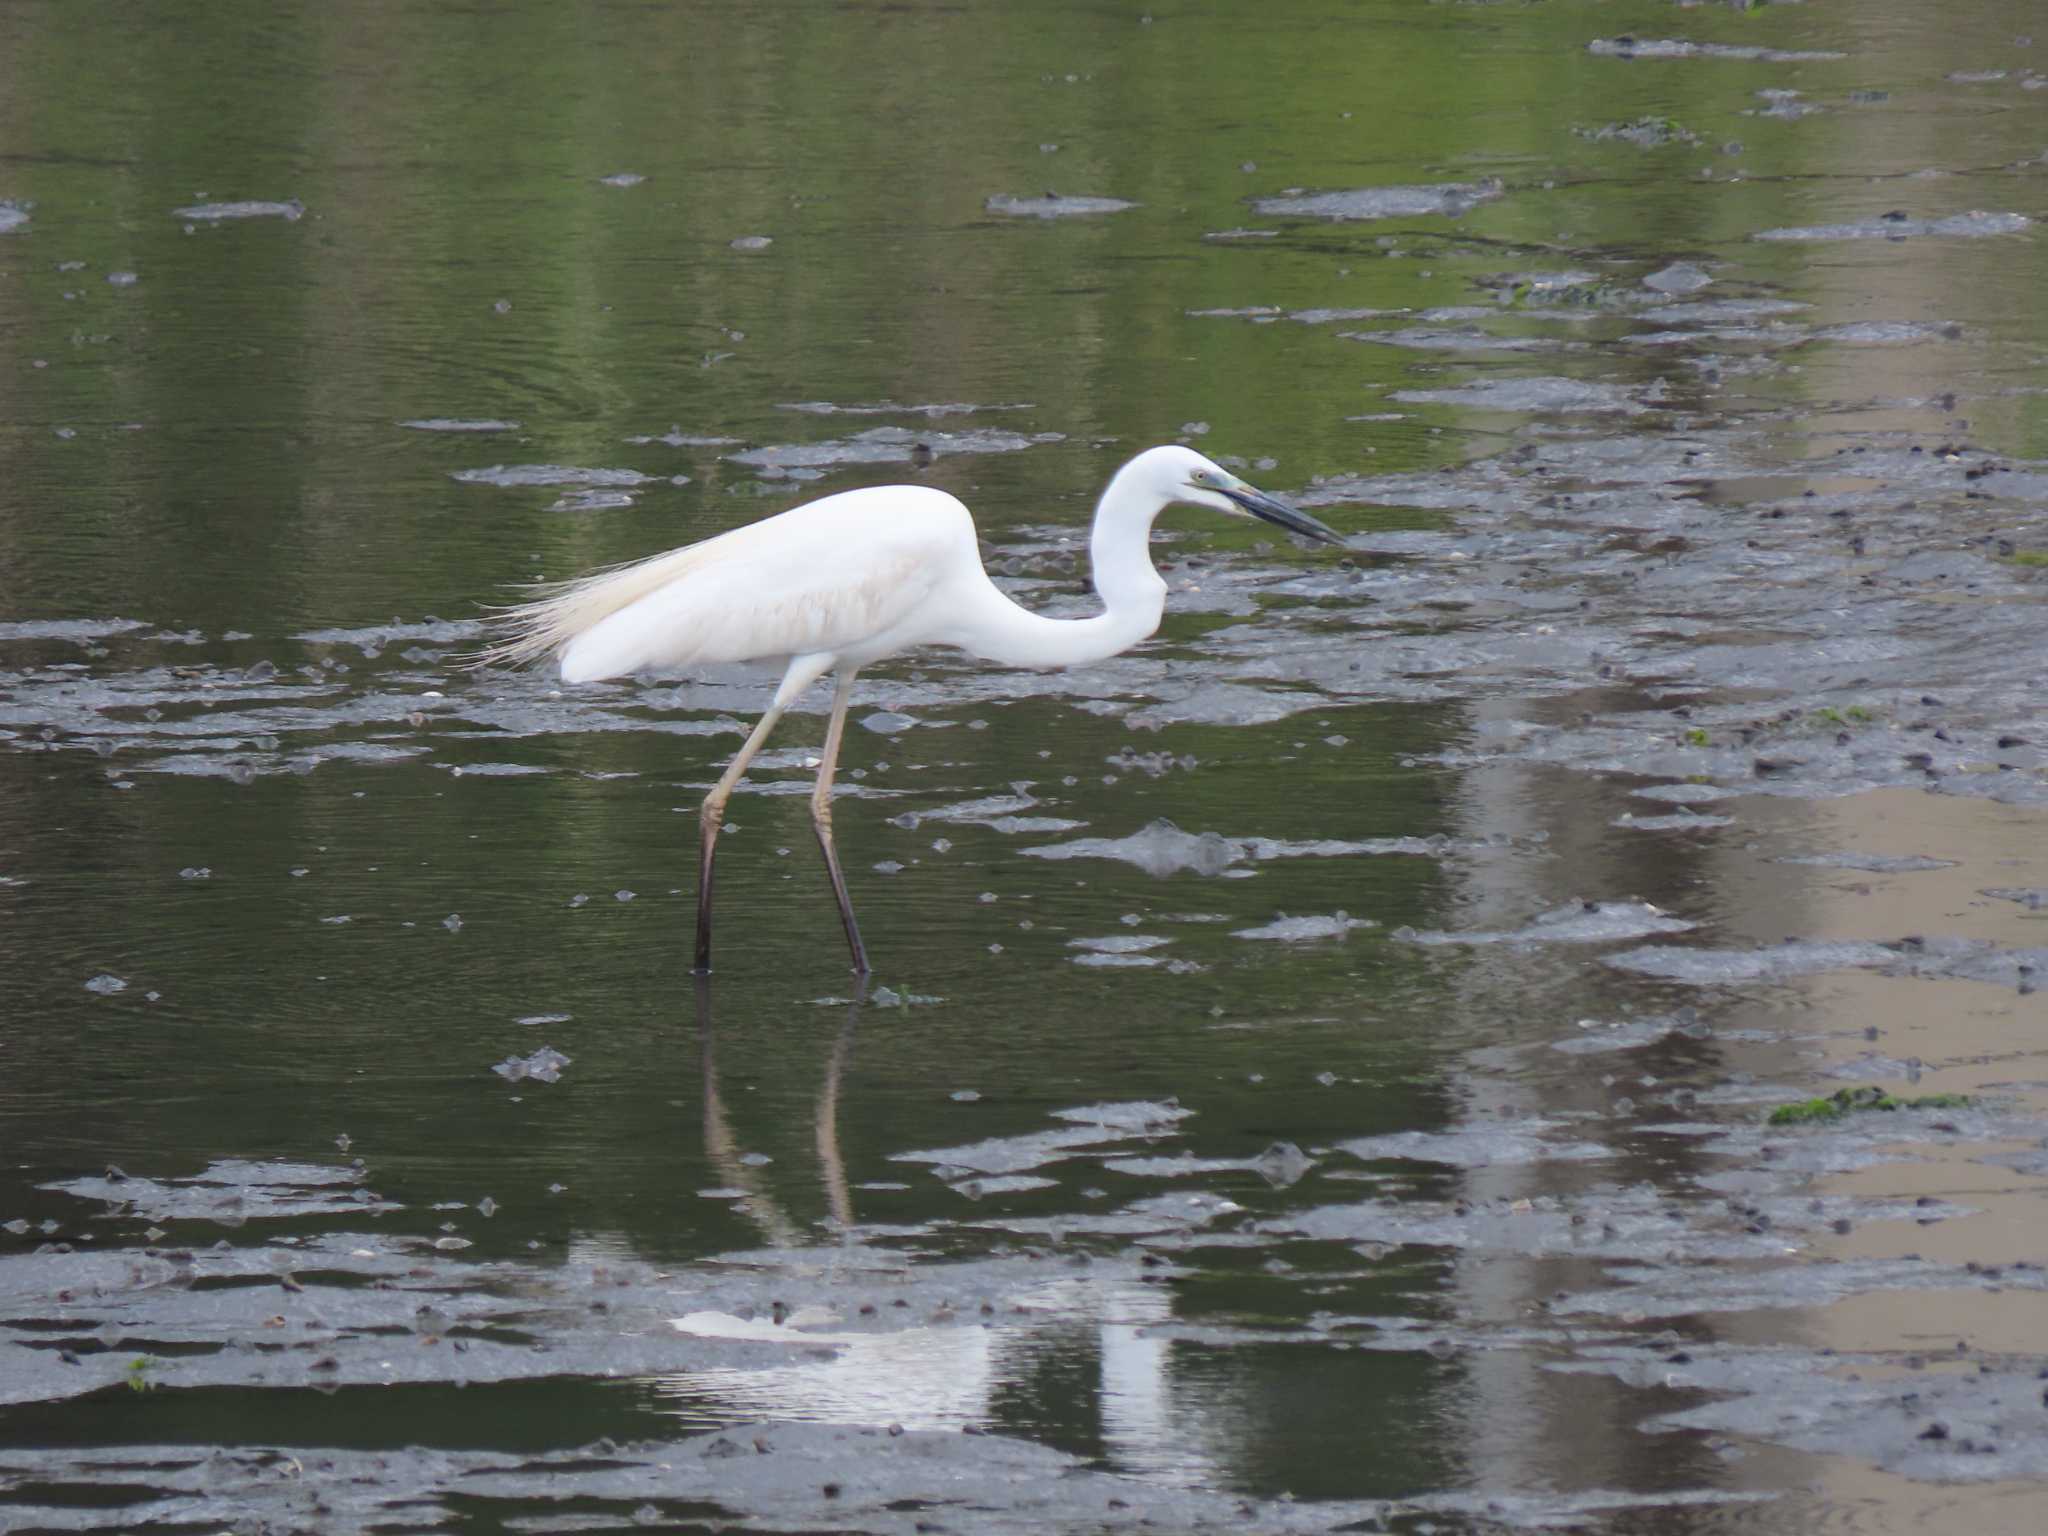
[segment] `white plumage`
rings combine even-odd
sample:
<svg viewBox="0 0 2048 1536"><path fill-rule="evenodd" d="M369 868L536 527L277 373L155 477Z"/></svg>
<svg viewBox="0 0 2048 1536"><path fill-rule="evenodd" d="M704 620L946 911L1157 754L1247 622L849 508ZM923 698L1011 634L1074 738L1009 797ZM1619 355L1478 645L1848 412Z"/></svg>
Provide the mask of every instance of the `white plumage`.
<svg viewBox="0 0 2048 1536"><path fill-rule="evenodd" d="M796 694L829 671L838 682L812 812L857 972L869 969L832 840L830 792L853 677L862 665L923 645L951 645L998 662L1028 666L1078 665L1113 655L1149 636L1160 622L1166 590L1148 556L1151 525L1163 507L1178 500L1233 514L1246 512L1326 543L1342 542L1322 523L1256 490L1194 451L1170 445L1142 452L1119 471L1097 504L1091 539L1092 578L1105 611L1089 619L1050 620L1021 608L993 587L980 563L974 524L966 507L946 492L919 486L874 487L832 495L689 546L553 587L498 616L499 638L479 659L513 665L558 656L563 681L572 683L714 663L781 659L786 670L773 702L702 806L697 969L709 969L711 878L716 837L730 791Z"/></svg>
<svg viewBox="0 0 2048 1536"><path fill-rule="evenodd" d="M586 682L644 671L680 671L698 663L734 662L863 648L915 614L941 580L969 568L980 576L972 517L958 500L935 489L905 486L868 488L833 495L707 540L572 582L529 604L509 610L503 619L512 636L486 653L488 660L518 664L558 652L564 682Z"/></svg>

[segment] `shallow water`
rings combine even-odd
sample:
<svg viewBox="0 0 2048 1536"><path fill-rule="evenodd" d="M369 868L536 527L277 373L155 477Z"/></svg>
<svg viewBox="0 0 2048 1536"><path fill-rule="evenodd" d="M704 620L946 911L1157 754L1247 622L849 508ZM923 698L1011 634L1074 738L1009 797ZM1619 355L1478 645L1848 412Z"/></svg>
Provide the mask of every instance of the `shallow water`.
<svg viewBox="0 0 2048 1536"><path fill-rule="evenodd" d="M36 2L0 18L0 1517L11 1528L212 1526L859 1529L1307 1528L2035 1529L2048 1455L2041 1413L2048 849L2048 418L2042 414L2048 51L2024 6L1642 4L1034 11L214 6L204 17ZM688 976L694 806L768 695L744 672L575 688L457 665L507 585L643 555L843 487L916 478L973 505L992 570L1023 603L1084 614L1087 509L1123 455L1182 438L1349 534L1341 555L1171 513L1156 550L1173 593L1159 638L1097 668L1041 675L922 655L862 675L840 785L839 836L878 976L855 995L804 801L824 698L809 699L733 803L722 853L717 976ZM1874 1084L1899 1103L1786 1126L1771 1110Z"/></svg>

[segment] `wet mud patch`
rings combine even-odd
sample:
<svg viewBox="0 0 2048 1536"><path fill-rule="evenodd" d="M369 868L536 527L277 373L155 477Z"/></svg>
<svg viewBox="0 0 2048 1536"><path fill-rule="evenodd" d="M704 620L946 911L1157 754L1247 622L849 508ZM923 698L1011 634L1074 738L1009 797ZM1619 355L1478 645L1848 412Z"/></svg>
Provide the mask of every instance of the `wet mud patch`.
<svg viewBox="0 0 2048 1536"><path fill-rule="evenodd" d="M1575 720L1550 710L1533 728L1481 737L1439 760L1458 765L1513 759L1684 780L1772 795L1838 795L1900 784L2027 803L2046 799L2036 717L2023 680L2040 648L2043 588L2001 552L2044 514L2038 467L1897 439L1849 456L1860 479L1853 490L1757 499L1731 517L1716 489L1739 480L1762 489L1801 468L1751 459L1734 439L1710 432L1655 446L1640 438L1530 444L1451 476L1335 478L1305 488L1301 500L1328 509L1359 501L1457 508L1460 537L1429 548L1376 535L1356 541L1406 578L1397 586L1320 576L1334 594L1349 580L1373 606L1350 663L1365 677L1384 669L1416 677L1433 651L1465 676L1492 675L1528 691L1604 696ZM1713 621L1708 593L1741 582L1748 629L1780 636L1731 642ZM1465 621L1426 646L1383 627L1400 616L1452 605ZM1576 593L1576 611L1526 622L1529 609L1558 592ZM1834 457L1803 466L1808 474L1836 476L1847 466ZM1532 470L1526 502L1507 488Z"/></svg>
<svg viewBox="0 0 2048 1536"><path fill-rule="evenodd" d="M1517 1123L1473 1125L1446 1132L1403 1132L1342 1143L1338 1149L1362 1161L1401 1160L1470 1168L1562 1161L1601 1160L1613 1155L1610 1149L1598 1143L1565 1139L1551 1134L1566 1129L1559 1121L1528 1121Z"/></svg>
<svg viewBox="0 0 2048 1536"><path fill-rule="evenodd" d="M1562 1317L1592 1315L1633 1319L1693 1317L1706 1313L1806 1309L1830 1306L1849 1297L1885 1291L2002 1293L2007 1290L2048 1291L2048 1277L2037 1267L2002 1269L1988 1278L1981 1269L1917 1259L1896 1259L1782 1267L1762 1272L1737 1271L1705 1273L1662 1266L1622 1266L1608 1272L1623 1288L1563 1296L1552 1303L1551 1310Z"/></svg>
<svg viewBox="0 0 2048 1536"><path fill-rule="evenodd" d="M304 217L306 210L304 204L295 199L284 201L249 200L218 202L204 202L173 209L173 216L198 224L207 224L266 218L276 218L295 223Z"/></svg>
<svg viewBox="0 0 2048 1536"><path fill-rule="evenodd" d="M2017 234L2029 227L2031 219L2020 213L1976 211L1934 218L1915 216L1900 209L1873 218L1826 225L1782 227L1757 232L1752 238L1764 241L1818 242L1928 238L1981 238Z"/></svg>
<svg viewBox="0 0 2048 1536"><path fill-rule="evenodd" d="M463 418L433 417L402 420L396 424L407 429L424 432L489 434L520 430L521 422L488 418Z"/></svg>
<svg viewBox="0 0 2048 1536"><path fill-rule="evenodd" d="M52 640L87 645L98 640L148 627L144 621L121 618L23 621L0 621L0 641Z"/></svg>
<svg viewBox="0 0 2048 1536"><path fill-rule="evenodd" d="M1974 981L2013 988L2023 995L2033 992L2048 975L2048 946L2009 950L1983 940L1915 937L1892 942L1791 940L1766 948L1738 950L1653 945L1607 957L1607 963L1625 971L1700 986L1728 985L1760 981L1777 981L1841 970L1878 969L1895 976Z"/></svg>
<svg viewBox="0 0 2048 1536"><path fill-rule="evenodd" d="M1853 870L1875 873L1899 873L1922 872L1955 867L1958 861L1917 855L1889 855L1845 852L1781 856L1776 862L1820 868Z"/></svg>
<svg viewBox="0 0 2048 1536"><path fill-rule="evenodd" d="M1123 838L1092 837L1020 849L1025 856L1045 860L1105 859L1127 863L1159 879L1186 872L1205 876L1245 876L1254 872L1241 866L1283 858L1441 857L1458 847L1450 839L1437 837L1360 840L1322 839L1292 841L1258 837L1229 837L1213 831L1188 833L1164 817Z"/></svg>
<svg viewBox="0 0 2048 1536"><path fill-rule="evenodd" d="M1578 1033L1551 1041L1548 1049L1569 1055L1583 1055L1635 1050L1661 1041L1674 1034L1698 1037L1712 1032L1693 1009L1683 1009L1670 1014L1643 1018L1606 1021L1588 1018L1576 1021Z"/></svg>
<svg viewBox="0 0 2048 1536"><path fill-rule="evenodd" d="M1290 943L1343 938L1356 929L1378 927L1374 920L1353 918L1341 910L1327 915L1281 916L1267 924L1233 931L1233 937L1245 940Z"/></svg>
<svg viewBox="0 0 2048 1536"><path fill-rule="evenodd" d="M1622 122L1604 124L1596 128L1575 127L1573 131L1576 135L1594 142L1620 141L1645 149L1663 148L1673 144L1690 145L1699 143L1699 135L1667 118L1650 116Z"/></svg>
<svg viewBox="0 0 2048 1536"><path fill-rule="evenodd" d="M548 464L497 464L451 472L450 477L460 483L510 487L635 488L660 481L666 478L628 469Z"/></svg>
<svg viewBox="0 0 2048 1536"><path fill-rule="evenodd" d="M1397 941L1424 947L1506 945L1605 943L1657 934L1687 932L1696 925L1640 900L1600 902L1584 900L1568 903L1538 915L1522 927L1505 930L1418 930L1404 926L1390 935Z"/></svg>
<svg viewBox="0 0 2048 1536"><path fill-rule="evenodd" d="M2039 887L2019 888L2008 888L1990 887L1983 890L1982 894L2001 900L2016 902L2030 911L2038 911L2048 906L2048 888Z"/></svg>
<svg viewBox="0 0 2048 1536"><path fill-rule="evenodd" d="M1655 1262L1693 1266L1743 1261L1781 1260L1831 1233L1839 1223L1922 1220L1927 1209L1906 1198L1740 1201L1724 1206L1675 1202L1659 1188L1605 1186L1576 1195L1524 1197L1491 1201L1402 1199L1316 1207L1259 1223L1257 1230L1279 1244L1294 1240L1359 1244L1374 1252L1403 1247L1518 1258L1568 1259L1613 1264ZM1506 1158L1472 1157L1478 1147L1456 1148L1460 1167L1490 1167L1542 1161L1517 1143ZM1424 1161L1449 1161L1434 1150L1423 1155Z"/></svg>
<svg viewBox="0 0 2048 1536"><path fill-rule="evenodd" d="M993 195L984 202L987 211L1007 216L1048 220L1106 215L1129 210L1140 205L1112 197L1080 195L1062 195L1052 191L1037 196Z"/></svg>
<svg viewBox="0 0 2048 1536"><path fill-rule="evenodd" d="M1559 378L1529 378L1442 389L1396 391L1389 397L1404 403L1432 403L1464 406L1487 411L1639 414L1648 408L1637 396L1619 387Z"/></svg>
<svg viewBox="0 0 2048 1536"><path fill-rule="evenodd" d="M1379 331L1348 331L1339 333L1341 339L1424 352L1471 353L1553 353L1584 349L1583 343L1550 336L1505 335L1469 327L1406 327ZM1483 404L1495 409L1538 409L1531 402L1551 396L1541 385L1533 389L1510 383L1498 386L1470 385L1470 393L1462 390L1398 392L1393 398L1416 397L1456 404ZM1555 398L1593 398L1569 390ZM1609 405L1605 408L1629 413L1624 406ZM1611 394L1600 394L1603 399L1619 398Z"/></svg>
<svg viewBox="0 0 2048 1536"><path fill-rule="evenodd" d="M365 1187L362 1168L233 1159L220 1161L190 1178L164 1180L131 1176L111 1166L105 1174L44 1184L46 1190L104 1203L113 1215L143 1218L151 1222L200 1221L233 1228L248 1221L334 1215L356 1218L403 1209Z"/></svg>
<svg viewBox="0 0 2048 1536"><path fill-rule="evenodd" d="M199 1513L230 1512L251 1527L375 1531L407 1524L502 1516L522 1530L558 1531L741 1524L774 1530L854 1530L905 1536L938 1528L1084 1530L1233 1528L1248 1520L1267 1532L1327 1532L1333 1520L1378 1524L1386 1506L1374 1500L1335 1504L1253 1499L1214 1490L1176 1488L1092 1468L1085 1458L1010 1436L761 1420L676 1440L606 1441L535 1456L417 1448L376 1454L281 1447L203 1455L178 1446L140 1446L114 1463L70 1453L0 1451L0 1470L25 1489L59 1484L89 1496L90 1503L13 1505L37 1529L86 1531L183 1522ZM1658 1496L1615 1494L1608 1507L1657 1506Z"/></svg>
<svg viewBox="0 0 2048 1536"><path fill-rule="evenodd" d="M1757 60L1777 63L1834 61L1848 58L1847 54L1839 51L1783 49L1759 45L1700 42L1684 39L1640 39L1630 35L1619 35L1612 38L1596 38L1586 44L1587 51L1597 56L1631 60L1658 61L1684 59Z"/></svg>
<svg viewBox="0 0 2048 1536"><path fill-rule="evenodd" d="M1902 1360L1888 1355L1832 1350L1773 1350L1691 1341L1675 1349L1594 1347L1582 1360L1553 1368L1576 1374L1606 1373L1635 1384L1714 1394L1709 1403L1659 1415L1643 1426L1652 1433L1711 1432L1853 1458L1915 1480L1940 1483L2048 1476L2048 1442L2030 1428L2041 1412L2041 1360L1952 1349Z"/></svg>
<svg viewBox="0 0 2048 1536"><path fill-rule="evenodd" d="M1251 200L1254 211L1269 216L1349 222L1433 215L1456 218L1478 205L1504 196L1505 185L1496 179L1484 181L1403 186L1386 186L1313 193L1299 190Z"/></svg>
<svg viewBox="0 0 2048 1536"><path fill-rule="evenodd" d="M978 403L961 401L903 404L887 401L856 403L814 401L779 403L777 409L818 416L848 415L856 416L912 415L932 419L988 412L1018 412L1036 409L1030 402L994 403Z"/></svg>
<svg viewBox="0 0 2048 1536"><path fill-rule="evenodd" d="M551 1378L681 1378L695 1372L816 1367L845 1349L895 1341L871 1367L878 1383L924 1340L940 1351L977 1348L988 1329L1046 1327L1079 1307L1114 1309L1117 1296L1152 1279L1134 1260L1058 1258L1041 1247L999 1260L921 1261L907 1253L863 1246L733 1253L678 1273L630 1260L532 1263L473 1260L464 1239L346 1230L315 1236L281 1236L259 1246L163 1246L91 1252L58 1243L0 1257L0 1378L7 1403L55 1402L120 1385L137 1391L497 1382ZM927 1415L957 1430L961 1413Z"/></svg>
<svg viewBox="0 0 2048 1536"><path fill-rule="evenodd" d="M929 1165L936 1176L951 1182L969 1175L1004 1175L1030 1171L1111 1144L1133 1138L1150 1142L1175 1134L1176 1124L1194 1112L1176 1104L1134 1102L1058 1111L1054 1115L1065 1123L1057 1128L944 1149L897 1152L892 1161Z"/></svg>
<svg viewBox="0 0 2048 1536"><path fill-rule="evenodd" d="M672 447L707 447L740 446L740 439L715 434L687 432L677 423L664 433L629 435L622 440L637 447L656 444Z"/></svg>
<svg viewBox="0 0 2048 1536"><path fill-rule="evenodd" d="M870 429L845 439L761 447L728 455L729 460L771 476L813 477L824 470L849 465L921 462L948 455L1016 452L1037 445L1064 441L1062 433L1025 434L988 428L954 432L883 426Z"/></svg>
<svg viewBox="0 0 2048 1536"><path fill-rule="evenodd" d="M2006 1142L2032 1140L2047 1127L2037 1112L1996 1096L1985 1102L1959 1096L1957 1102L1942 1102L1945 1096L1908 1093L1901 1099L1874 1089L1848 1090L1865 1101L1827 1099L1844 1107L1843 1114L1798 1113L1817 1101L1785 1095L1751 1122L1726 1125L1693 1141L1699 1156L1729 1159L1730 1167L1695 1174L1700 1186L1724 1193L1798 1190L1816 1175L1895 1162L1920 1161L1952 1153L1977 1161L1984 1150ZM1944 1219L1949 1213L1929 1204L1928 1222ZM1895 1076L1903 1081L1914 1075L1902 1070Z"/></svg>

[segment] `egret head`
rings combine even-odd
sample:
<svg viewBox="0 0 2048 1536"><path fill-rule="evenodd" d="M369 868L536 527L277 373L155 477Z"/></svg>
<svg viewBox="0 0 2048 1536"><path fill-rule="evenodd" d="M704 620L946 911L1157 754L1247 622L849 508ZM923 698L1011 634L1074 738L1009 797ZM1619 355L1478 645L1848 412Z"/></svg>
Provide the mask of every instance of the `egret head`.
<svg viewBox="0 0 2048 1536"><path fill-rule="evenodd" d="M1164 501L1192 504L1229 515L1254 517L1309 538L1335 545L1344 543L1342 536L1313 517L1264 492L1195 451L1181 446L1164 446L1139 456L1149 472L1157 472L1156 490Z"/></svg>

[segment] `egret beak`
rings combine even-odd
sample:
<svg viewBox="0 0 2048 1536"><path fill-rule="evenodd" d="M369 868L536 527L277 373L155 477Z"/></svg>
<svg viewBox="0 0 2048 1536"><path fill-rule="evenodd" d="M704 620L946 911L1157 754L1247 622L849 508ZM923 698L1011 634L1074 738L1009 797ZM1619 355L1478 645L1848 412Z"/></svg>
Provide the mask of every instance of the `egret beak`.
<svg viewBox="0 0 2048 1536"><path fill-rule="evenodd" d="M1222 489L1221 493L1247 513L1294 533L1333 545L1343 545L1343 536L1313 517L1276 498L1247 485Z"/></svg>

